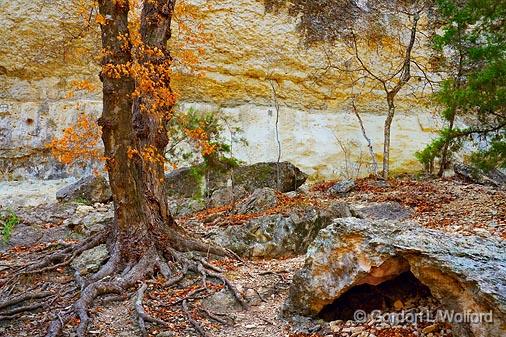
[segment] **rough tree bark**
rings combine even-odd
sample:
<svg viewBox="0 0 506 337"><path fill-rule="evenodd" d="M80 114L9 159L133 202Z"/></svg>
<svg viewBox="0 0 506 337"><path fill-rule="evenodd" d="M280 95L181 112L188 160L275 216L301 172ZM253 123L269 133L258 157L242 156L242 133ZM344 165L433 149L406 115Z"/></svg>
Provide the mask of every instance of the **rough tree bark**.
<svg viewBox="0 0 506 337"><path fill-rule="evenodd" d="M115 208L115 219L112 231L119 257L124 265L138 261L144 256L154 251L166 252L168 247L180 250L193 249L200 250L209 248L198 242L185 237L184 232L175 222L168 210L164 184L164 163L162 159L168 142L166 125L171 116L172 104L158 108L160 98L148 91L137 93L139 84L130 76L109 76L105 70L100 74L103 82L103 114L99 121L103 131L103 139L108 170ZM171 33L170 26L175 0L144 1L141 17L140 37L146 50L157 51L156 53L147 52L137 57L141 67L148 68L152 65L160 65L172 60L166 45ZM132 61L131 46L125 47L125 39L118 39L118 36L128 36L128 1L121 5L114 1L103 1L99 1L100 14L109 19L114 23L102 25L102 44L108 55L103 61L104 67L111 64L120 68ZM170 92L170 72L155 74L156 78L149 78L157 84L156 90ZM155 154L149 159L142 155L148 150ZM211 248L212 253L224 254L224 250Z"/></svg>
<svg viewBox="0 0 506 337"><path fill-rule="evenodd" d="M106 264L96 273L84 280L77 272L76 279L81 289L80 297L73 306L58 313L48 329L47 337L55 337L62 333L65 322L75 315L79 317L78 337L85 337L91 320L88 312L97 297L112 293L122 294L130 287L157 271L167 278L166 286L170 286L182 280L188 271L219 280L229 289L241 305L246 306L241 296L230 282L215 270L203 257L185 252L192 251L223 256L235 256L232 252L189 237L169 213L165 191L163 154L168 143L166 125L171 116L174 103L170 80L171 76L170 67L172 58L166 44L171 35L171 22L176 0L152 0L143 2L138 36L130 36L133 23L129 22L133 9L127 0L98 0L99 13L105 20L101 27L104 55L100 77L103 83L103 113L98 122L101 126L109 179L113 195L115 218L107 232L51 255L42 261L28 267L23 273L27 274L43 272L68 265L70 261L84 251L107 240L110 255ZM165 323L146 314L142 308L142 296L145 289L141 287L135 307L143 336L147 334L143 321L149 321L159 324ZM190 321L197 331L203 331L195 320ZM170 268L167 261L174 262Z"/></svg>
<svg viewBox="0 0 506 337"><path fill-rule="evenodd" d="M159 115L144 113L140 108L142 101L150 98L134 98L133 94L136 87L135 80L130 76L113 77L102 72L101 77L103 84L103 113L99 122L102 127L104 144L109 177L115 208L115 219L113 232L117 237L117 249L123 262L135 262L161 241L167 239L163 234L169 227L175 227L175 223L168 211L163 185L164 176L163 163L145 160L139 155L129 155L134 149L139 153L149 146L153 146L158 153L163 153L168 142L165 124L169 111L164 111ZM128 2L121 6L111 1L99 1L100 14L107 18L111 18L111 23L102 25L102 47L109 52L103 61L103 65L126 66L132 61L131 46L126 47L124 43L130 39L120 40L118 36L129 37L128 22ZM145 2L141 17L141 34L143 42L149 47L160 47L164 55L151 61L162 63L164 58L171 58L165 46L170 34L171 13L175 1L165 1ZM170 88L170 78L160 78L160 83ZM141 62L150 62L146 55Z"/></svg>

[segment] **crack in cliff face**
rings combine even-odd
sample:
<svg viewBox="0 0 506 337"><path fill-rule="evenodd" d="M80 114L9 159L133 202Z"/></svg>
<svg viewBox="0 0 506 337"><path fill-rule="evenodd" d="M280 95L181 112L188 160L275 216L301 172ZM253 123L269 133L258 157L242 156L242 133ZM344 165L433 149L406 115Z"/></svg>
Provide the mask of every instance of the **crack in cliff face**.
<svg viewBox="0 0 506 337"><path fill-rule="evenodd" d="M370 313L375 310L386 311L392 312L403 308L405 303L417 303L423 298L427 298L431 297L431 293L428 287L423 284L409 271L407 271L394 278L377 285L364 284L358 285L353 287L331 303L325 306L320 312L318 316L326 321L343 320L354 320L354 314L357 310L361 310L366 313Z"/></svg>

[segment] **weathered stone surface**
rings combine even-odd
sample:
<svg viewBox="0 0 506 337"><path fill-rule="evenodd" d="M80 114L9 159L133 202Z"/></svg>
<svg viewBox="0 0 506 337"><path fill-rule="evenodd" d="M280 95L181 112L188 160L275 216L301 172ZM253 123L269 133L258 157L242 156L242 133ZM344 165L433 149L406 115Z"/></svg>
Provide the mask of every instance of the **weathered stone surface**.
<svg viewBox="0 0 506 337"><path fill-rule="evenodd" d="M502 169L494 169L487 173L487 177L491 179L497 187L498 186L506 186L506 170Z"/></svg>
<svg viewBox="0 0 506 337"><path fill-rule="evenodd" d="M466 181L485 185L498 186L502 186L506 185L506 174L497 169L491 170L490 172L484 173L480 172L479 170L472 167L463 163L455 163L453 168L455 175Z"/></svg>
<svg viewBox="0 0 506 337"><path fill-rule="evenodd" d="M277 181L277 163L269 162L271 163L258 163L251 165L246 165L233 168L223 168L211 170L206 174L201 173L197 168L193 168L187 167L178 169L166 175L166 186L168 195L189 198L201 198L212 195L216 191L234 185L242 185L247 192L252 192L258 188L269 187L284 192L293 191L305 182L307 175L294 165L288 162L283 162L279 163L280 180L279 187Z"/></svg>
<svg viewBox="0 0 506 337"><path fill-rule="evenodd" d="M225 313L229 313L241 309L241 305L237 301L233 295L227 289L223 289L206 298L202 301L202 305L204 309L214 312Z"/></svg>
<svg viewBox="0 0 506 337"><path fill-rule="evenodd" d="M170 198L168 201L168 206L172 216L183 216L197 212L202 210L206 208L205 202L202 200L198 200L189 198L177 199Z"/></svg>
<svg viewBox="0 0 506 337"><path fill-rule="evenodd" d="M276 193L274 189L267 187L254 190L252 194L240 202L235 206L235 213L240 214L256 213L273 207L277 204L278 201Z"/></svg>
<svg viewBox="0 0 506 337"><path fill-rule="evenodd" d="M13 211L21 222L14 227L10 241L6 244L0 241L0 250L16 246L30 246L38 243L55 241L72 238L72 231L63 226L52 226L47 229L47 224L58 224L74 214L76 209L76 205L68 203L47 202L50 193L54 196L53 188L46 190L46 180L41 185L42 192L33 186L34 182L30 182L28 191L34 190L40 193L35 195L33 201L22 202L16 201L12 206L5 209ZM4 209L0 204L0 210ZM20 194L24 193L20 189ZM44 192L47 193L44 198ZM29 198L29 196L24 197Z"/></svg>
<svg viewBox="0 0 506 337"><path fill-rule="evenodd" d="M16 225L13 229L11 236L8 242L4 242L4 240L0 237L0 252L14 246L31 246L39 242L43 236L43 231L39 228L32 226L27 225L22 223Z"/></svg>
<svg viewBox="0 0 506 337"><path fill-rule="evenodd" d="M56 194L56 198L61 201L70 201L78 199L82 199L88 202L94 203L97 202L104 203L112 200L112 192L106 178L100 175L101 176L90 175L82 178L76 182L61 189Z"/></svg>
<svg viewBox="0 0 506 337"><path fill-rule="evenodd" d="M339 195L340 194L345 194L350 192L355 188L355 184L354 180L350 179L346 179L333 185L329 190L330 193Z"/></svg>
<svg viewBox="0 0 506 337"><path fill-rule="evenodd" d="M0 243L0 250L4 248L16 246L29 246L38 243L44 243L61 240L78 239L92 232L96 232L102 229L113 221L114 216L112 203L106 204L101 204L97 203L92 206L73 203L64 203L54 202L52 203L46 203L35 206L30 206L16 207L13 210L20 220L20 223L15 227L8 245Z"/></svg>
<svg viewBox="0 0 506 337"><path fill-rule="evenodd" d="M354 155L367 150L356 118L349 113L350 109L346 96L350 86L335 79L338 75L330 71L318 76L317 83L313 77L315 69L324 68L327 59L322 48L301 49L299 36L296 30L297 20L283 13L265 13L263 1L241 0L189 0L190 4L196 5L196 20L213 36L212 43L202 46L206 52L201 58L202 76L185 76L183 81L174 80L175 88L181 96L181 107L186 109L190 103L198 110L211 110L232 119L231 125L241 127L249 147L234 142L234 155L248 163L275 160L277 151L275 132L275 120L270 79L274 79L282 106L279 118L279 128L283 159L296 163L308 173L328 177L336 174L341 168L327 164L344 162L344 156L335 141L335 135L352 149ZM22 176L31 175L56 177L63 169L50 160L48 152L44 147L50 139L75 122L77 114L85 112L98 115L102 108L98 65L95 56L100 48L99 29L89 30L83 38L71 38L82 32L82 19L68 1L19 0L0 2L0 35L3 43L0 58L0 170ZM435 125L434 119L424 104L407 92L399 92L397 103L398 114L392 125L392 148L391 159L393 167L414 169L419 167L412 154L430 141L429 136ZM369 94L360 96L359 107L368 133L374 145L381 144L385 107L384 97L366 88ZM87 80L97 86L93 93L77 92L72 98L67 97L68 92L73 90L73 81ZM337 64L349 57L340 46L331 52ZM414 57L425 60L428 51L416 48ZM380 63L369 59L369 53L364 53L365 58L376 68Z"/></svg>
<svg viewBox="0 0 506 337"><path fill-rule="evenodd" d="M366 219L371 219L376 220L380 219L389 220L404 220L410 217L413 213L413 209L402 205L397 202L384 202L380 203L355 204L350 206L351 211L354 216L359 218Z"/></svg>
<svg viewBox="0 0 506 337"><path fill-rule="evenodd" d="M224 188L219 189L213 192L209 200L209 205L212 207L217 207L226 205L234 203L246 197L248 193L245 188L241 184L236 186L228 186Z"/></svg>
<svg viewBox="0 0 506 337"><path fill-rule="evenodd" d="M113 204L111 203L107 205L97 204L93 206L85 205L78 205L75 210L74 214L63 221L64 225L73 230L83 233L95 232L101 230L113 221L114 215Z"/></svg>
<svg viewBox="0 0 506 337"><path fill-rule="evenodd" d="M350 216L349 210L346 204L337 202L325 209L308 208L303 211L294 211L288 215L283 215L279 214L259 217L251 220L242 225L232 226L212 232L210 238L219 244L230 249L243 256L255 258L280 258L293 256L305 253L306 249L321 229L329 225L334 218Z"/></svg>
<svg viewBox="0 0 506 337"><path fill-rule="evenodd" d="M166 190L168 195L170 196L186 198L201 198L204 196L205 186L205 178L202 174L198 174L196 170L189 167L184 167L175 170L165 175L166 183Z"/></svg>
<svg viewBox="0 0 506 337"><path fill-rule="evenodd" d="M251 192L258 188L268 187L283 192L294 191L306 181L307 175L292 163L288 162L280 162L279 164L275 162L265 162L245 166L241 166L230 171L230 175L226 180L227 182L230 178L234 183L234 184L243 185L247 191ZM226 182L223 175L221 179L216 179L215 185L222 185ZM279 170L279 183L278 180L278 168Z"/></svg>
<svg viewBox="0 0 506 337"><path fill-rule="evenodd" d="M9 181L0 181L0 207L15 209L16 208L26 206L34 207L45 204L51 204L56 202L56 192L66 186L76 181L72 178L68 179L54 180L47 180L43 181L39 180Z"/></svg>
<svg viewBox="0 0 506 337"><path fill-rule="evenodd" d="M107 246L103 244L88 250L84 252L78 257L71 262L71 265L74 270L79 271L83 275L93 272L98 271L100 267L105 261L108 257L108 253Z"/></svg>
<svg viewBox="0 0 506 337"><path fill-rule="evenodd" d="M376 285L393 278L408 270L419 280L430 289L432 295L442 303L447 309L462 313L468 310L472 312L493 312L494 323L473 323L457 325L453 328L459 337L470 336L480 337L499 336L505 335L506 311L506 244L502 241L460 236L449 236L445 234L445 239L441 240L442 232L420 227L416 223L385 221L368 221L355 218L336 219L333 224L320 231L317 237L308 249L305 265L295 276L284 309L287 314L317 315L325 305L330 304L354 286L362 284Z"/></svg>

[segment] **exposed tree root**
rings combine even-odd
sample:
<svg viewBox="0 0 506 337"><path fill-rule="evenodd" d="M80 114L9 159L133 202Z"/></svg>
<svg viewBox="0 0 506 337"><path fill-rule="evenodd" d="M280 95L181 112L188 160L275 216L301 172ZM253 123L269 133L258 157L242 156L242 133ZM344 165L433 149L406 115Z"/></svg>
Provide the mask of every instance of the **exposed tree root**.
<svg viewBox="0 0 506 337"><path fill-rule="evenodd" d="M166 326L168 324L162 320L149 315L145 311L142 304L144 293L147 287L144 282L137 292L137 297L135 303L135 307L138 317L139 327L141 331L142 337L147 337L147 332L145 324L146 321L158 324L162 326Z"/></svg>
<svg viewBox="0 0 506 337"><path fill-rule="evenodd" d="M167 306L171 306L176 305L183 302L185 300L187 300L191 298L195 295L206 290L206 288L198 288L190 292L185 296L182 298L175 301L171 303L166 305Z"/></svg>
<svg viewBox="0 0 506 337"><path fill-rule="evenodd" d="M52 292L48 291L35 291L33 292L29 292L22 295L17 296L3 302L0 302L0 309L6 308L13 305L18 304L25 301L35 299L39 299L47 297L53 294Z"/></svg>
<svg viewBox="0 0 506 337"><path fill-rule="evenodd" d="M220 323L225 325L229 325L229 322L226 320L220 317L219 316L218 314L211 312L205 309L202 309L203 312L206 313L207 316L216 321Z"/></svg>
<svg viewBox="0 0 506 337"><path fill-rule="evenodd" d="M164 247L158 245L146 250L145 254L136 261L125 261L120 252L120 244L116 242L108 244L110 255L108 261L94 274L84 277L77 271L74 276L77 287L73 287L64 294L73 293L80 290L80 298L72 305L55 314L54 319L50 324L46 337L60 336L66 323L73 317L79 317L79 325L76 332L78 337L85 337L92 319L88 312L93 306L96 299L101 298L108 301L125 299L131 288L137 285L138 289L136 294L134 306L137 316L137 320L143 337L147 336L146 322L157 324L164 327L167 323L146 313L143 306L143 300L147 286L144 281L156 272L160 273L166 280L164 286L168 288L178 284L191 272L200 277L202 286L192 291L182 298L165 306L181 305L186 317L194 329L202 336L208 336L201 325L193 318L188 308L188 301L197 294L208 290L209 279L219 280L233 295L236 300L246 309L247 305L242 296L228 279L222 275L223 270L214 266L203 257L211 255L237 257L234 253L220 247L213 246L190 239L178 232L174 232L168 245L164 241ZM87 250L106 242L110 232L106 231L79 243L66 246L57 251L45 256L41 261L16 270L11 278L2 286L9 294L15 286L13 280L23 275L48 272L69 265L71 261ZM52 292L39 290L16 296L0 303L0 320L19 318L25 312L48 306L47 296L56 295ZM208 317L222 324L228 324L227 321L208 311L204 311ZM30 303L20 306L23 302L39 300L39 303ZM9 308L16 305L20 307Z"/></svg>
<svg viewBox="0 0 506 337"><path fill-rule="evenodd" d="M15 271L13 275L3 283L0 283L0 287L4 287L12 283L22 276L30 275L47 272L68 266L71 262L85 251L93 248L101 244L105 243L109 233L108 231L104 231L88 239L73 245L68 245L63 249L48 255L38 262L24 266Z"/></svg>
<svg viewBox="0 0 506 337"><path fill-rule="evenodd" d="M242 296L228 279L222 275L223 270L211 264L203 256L213 255L235 257L235 254L223 248L209 245L190 239L177 232L172 234L172 238L166 247L152 246L135 262L125 260L120 253L120 244L116 242L108 244L110 255L108 261L94 274L84 277L77 271L74 276L77 287L72 287L71 293L81 290L79 299L72 305L55 314L54 319L50 324L46 337L60 336L66 323L73 317L79 318L79 325L76 332L78 337L85 337L92 319L88 313L98 298L102 298L107 301L126 299L131 287L138 285L134 305L137 316L137 321L143 337L147 336L146 322L157 324L163 327L168 323L145 312L143 305L143 300L147 287L145 280L158 271L166 280L164 287L172 287L184 279L190 272L200 277L202 286L192 291L182 298L164 306L182 305L183 312L193 328L202 336L208 336L203 327L193 318L187 303L199 293L208 291L209 278L219 280L233 295L236 300L246 309L247 305ZM58 251L45 256L42 261L27 266L16 271L10 281L22 275L47 272L69 265L71 261L87 250L106 242L110 232L103 232L83 242L67 246ZM28 293L0 302L0 320L14 319L20 317L24 312L48 306L48 301L43 299L55 294L48 291L33 291ZM204 311L208 317L222 324L229 324L226 320L209 311ZM9 307L31 300L45 300L36 304L31 303L10 309ZM4 284L4 289L12 290Z"/></svg>
<svg viewBox="0 0 506 337"><path fill-rule="evenodd" d="M44 306L44 303L38 303L30 305L29 305L16 308L0 313L0 321L5 320L17 318L17 314L20 314L24 312L29 311L35 310Z"/></svg>
<svg viewBox="0 0 506 337"><path fill-rule="evenodd" d="M208 337L208 335L197 321L193 319L190 312L188 308L187 301L185 298L182 302L182 307L188 320L197 332L203 337Z"/></svg>

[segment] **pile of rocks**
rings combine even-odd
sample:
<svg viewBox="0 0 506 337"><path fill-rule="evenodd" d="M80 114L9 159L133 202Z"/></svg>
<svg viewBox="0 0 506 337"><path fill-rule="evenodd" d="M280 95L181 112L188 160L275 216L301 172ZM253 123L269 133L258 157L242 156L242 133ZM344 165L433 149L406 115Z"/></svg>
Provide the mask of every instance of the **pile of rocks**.
<svg viewBox="0 0 506 337"><path fill-rule="evenodd" d="M441 304L433 298L423 298L402 308L402 311L377 311L372 314L361 315L357 315L357 320L336 320L328 323L328 330L343 337L371 337L395 335L396 331L399 336L438 337L448 337L452 336L452 329L450 324L436 320Z"/></svg>

